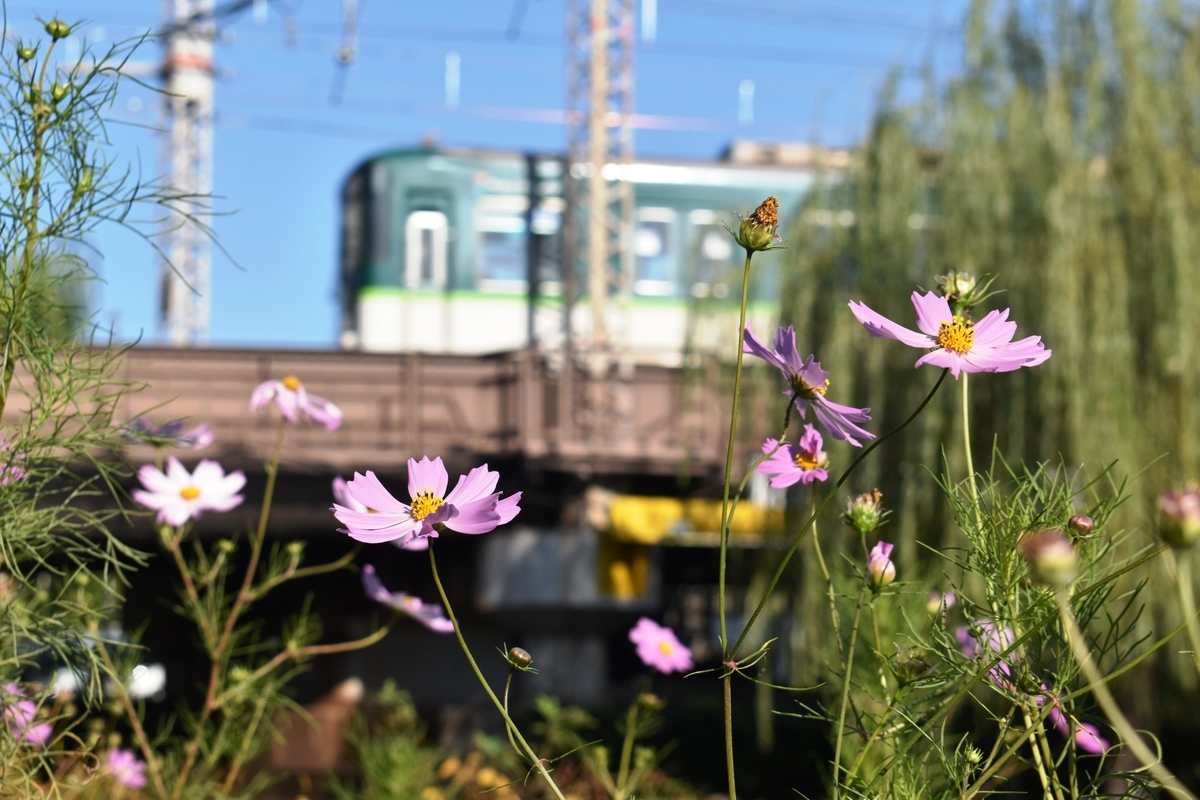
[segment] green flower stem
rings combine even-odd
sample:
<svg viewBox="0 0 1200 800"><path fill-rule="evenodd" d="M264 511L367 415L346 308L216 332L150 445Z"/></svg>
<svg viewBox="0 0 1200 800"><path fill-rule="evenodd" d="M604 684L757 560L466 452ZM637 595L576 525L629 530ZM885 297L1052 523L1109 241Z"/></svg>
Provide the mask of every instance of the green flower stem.
<svg viewBox="0 0 1200 800"><path fill-rule="evenodd" d="M628 783L634 743L635 744L638 713L640 702L636 697L627 714L626 729L619 766L614 800L628 800L632 793Z"/></svg>
<svg viewBox="0 0 1200 800"><path fill-rule="evenodd" d="M428 549L433 578L447 615L452 623L457 640L478 680L504 720L506 725L518 741L524 754L539 772L555 795L560 800L566 799L546 768L544 763L524 738L509 715L504 705L494 693L469 649L442 583L437 568L432 540Z"/></svg>
<svg viewBox="0 0 1200 800"><path fill-rule="evenodd" d="M744 352L744 339L747 311L750 269L753 252L747 248L743 274L742 289L731 416L724 476L719 559L718 592L720 643L725 660L729 660L731 653L728 647L726 608L726 580L728 541L730 517L730 494L740 400ZM726 750L729 800L737 800L733 752L731 694L731 675L726 675L724 679L724 731Z"/></svg>
<svg viewBox="0 0 1200 800"><path fill-rule="evenodd" d="M179 798L187 784L187 780L198 756L205 728L213 712L219 707L218 694L222 667L228 655L228 649L241 614L251 597L253 582L261 554L272 503L288 422L281 417L271 457L266 466L267 478L258 525L251 542L251 554L242 585L231 607L219 638L209 652L211 665L205 700L195 727L195 732L185 748L185 757L171 794L173 800Z"/></svg>
<svg viewBox="0 0 1200 800"><path fill-rule="evenodd" d="M836 603L835 588L829 571L825 562L819 540L816 516L818 512L818 488L815 481L812 485L811 520L812 541L819 566L827 586L831 620L839 655L839 661L844 660L845 656L843 643L840 631L840 622Z"/></svg>
<svg viewBox="0 0 1200 800"><path fill-rule="evenodd" d="M120 680L115 665L101 636L96 636L94 639L96 650L108 671L114 678L113 683L119 701L132 729L135 738L141 751L158 797L166 799L168 795L159 769L159 765L137 710L128 694L124 682Z"/></svg>
<svg viewBox="0 0 1200 800"><path fill-rule="evenodd" d="M719 561L718 592L720 639L723 652L727 657L726 583L730 493L740 401L744 351L744 337L748 300L749 279L752 255L752 251L747 250L743 273L742 289L731 416L724 475ZM737 800L731 789L730 800Z"/></svg>
<svg viewBox="0 0 1200 800"><path fill-rule="evenodd" d="M1179 592L1182 614L1187 626L1187 632L1192 652L1192 657L1195 668L1200 674L1200 625L1197 621L1190 553L1184 552L1181 558L1177 558L1173 550L1168 549L1167 556L1168 564L1172 566L1176 574L1176 581Z"/></svg>
<svg viewBox="0 0 1200 800"><path fill-rule="evenodd" d="M1052 794L1050 782L1043 761L1042 754L1038 745L1038 736L1028 711L1022 706L1022 713L1025 727L1031 731L1030 743L1035 767L1042 787L1044 800L1051 800Z"/></svg>
<svg viewBox="0 0 1200 800"><path fill-rule="evenodd" d="M900 692L899 687L890 695L888 704L875 729L857 755L846 775L847 785L851 782L856 775L872 745L881 739L886 729L886 725L895 710Z"/></svg>
<svg viewBox="0 0 1200 800"><path fill-rule="evenodd" d="M982 526L981 512L980 508L978 490L976 485L970 437L969 416L968 373L964 371L960 377L962 393L962 419L965 460L971 498L977 526Z"/></svg>
<svg viewBox="0 0 1200 800"><path fill-rule="evenodd" d="M1069 597L1065 590L1061 590L1055 595L1063 628L1075 659L1088 682L1093 695L1118 734L1134 755L1146 768L1174 797L1186 800L1196 800L1195 796L1185 788L1143 741L1141 737L1121 711L1094 662L1070 607Z"/></svg>
<svg viewBox="0 0 1200 800"><path fill-rule="evenodd" d="M506 678L503 696L503 706L505 715L509 714L509 696L514 673L516 670L511 667ZM511 746L516 754L524 761L526 759L525 755L517 744L513 736L511 727L506 724L506 734Z"/></svg>
<svg viewBox="0 0 1200 800"><path fill-rule="evenodd" d="M842 692L841 705L835 740L835 750L833 764L833 800L838 800L841 793L841 755L846 715L852 682L852 673L856 642L863 603L867 587L865 581L860 589L853 618L846 656Z"/></svg>
<svg viewBox="0 0 1200 800"><path fill-rule="evenodd" d="M764 608L804 537L814 524L818 516L835 496L841 487L866 457L884 442L900 432L915 420L932 399L944 381L948 371L944 369L938 380L923 400L905 421L867 446L842 474L801 530L797 533L776 570L763 596L733 647L728 650L731 655L735 654Z"/></svg>

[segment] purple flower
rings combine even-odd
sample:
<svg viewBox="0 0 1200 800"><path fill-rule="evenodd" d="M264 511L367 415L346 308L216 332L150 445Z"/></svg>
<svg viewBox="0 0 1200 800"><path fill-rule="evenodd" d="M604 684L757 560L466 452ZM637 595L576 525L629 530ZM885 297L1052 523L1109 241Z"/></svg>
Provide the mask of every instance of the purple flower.
<svg viewBox="0 0 1200 800"><path fill-rule="evenodd" d="M246 483L245 475L239 470L227 475L216 461L201 460L193 473L189 473L175 457L169 457L165 474L152 465L145 465L138 471L138 477L145 489L134 490L132 494L135 500L147 507L158 511L157 521L179 527L192 518L197 518L206 510L227 511L241 504L244 498L238 493Z"/></svg>
<svg viewBox="0 0 1200 800"><path fill-rule="evenodd" d="M25 693L18 685L9 683L3 687L4 694L10 696L4 698L4 716L14 737L38 746L45 746L52 736L54 726L50 723L34 723L38 705L28 699L22 699L12 702L8 697L25 698Z"/></svg>
<svg viewBox="0 0 1200 800"><path fill-rule="evenodd" d="M23 455L16 454L0 465L0 486L4 486L24 480L28 474L27 470L18 462L23 462ZM5 454L10 448L10 443L5 437L0 437L0 454Z"/></svg>
<svg viewBox="0 0 1200 800"><path fill-rule="evenodd" d="M796 348L795 333L791 326L778 328L775 338L775 352L769 349L755 337L748 325L745 331L744 352L760 357L780 370L792 389L784 394L795 395L795 405L802 418L806 418L807 411L811 407L819 424L834 438L846 441L855 446L862 446L856 438L873 439L874 435L855 424L870 421L869 408L860 409L833 403L824 397L829 385L828 374L812 354L802 361Z"/></svg>
<svg viewBox="0 0 1200 800"><path fill-rule="evenodd" d="M629 640L635 644L638 656L647 665L665 674L677 671L681 672L691 669L693 664L690 649L683 645L671 629L658 624L643 616L629 632Z"/></svg>
<svg viewBox="0 0 1200 800"><path fill-rule="evenodd" d="M768 459L758 466L757 471L772 477L769 482L773 488L784 488L799 482L807 484L817 481L825 481L828 477L825 467L828 461L828 456L821 448L823 443L822 438L812 425L808 423L798 445L784 444L780 447L777 439L767 439L762 448L764 454L776 450Z"/></svg>
<svg viewBox="0 0 1200 800"><path fill-rule="evenodd" d="M896 578L896 568L889 555L894 550L894 545L880 540L870 551L867 566L867 576L869 584L873 590L877 592L891 584Z"/></svg>
<svg viewBox="0 0 1200 800"><path fill-rule="evenodd" d="M375 513L374 511L352 497L348 490L346 481L338 475L333 479L332 488L335 503L360 513ZM405 541L397 540L392 543L403 549L413 551L420 551L427 550L429 545L428 538L423 537Z"/></svg>
<svg viewBox="0 0 1200 800"><path fill-rule="evenodd" d="M498 473L490 471L485 464L460 477L454 489L447 495L448 475L440 458L431 461L425 456L419 463L409 458L408 491L412 504L404 504L393 497L370 470L364 475L358 474L345 486L349 496L368 509L365 513L336 503L331 510L339 521L346 525L345 532L356 540L371 543L394 541L402 545L418 538L438 537L437 524L464 534L482 534L510 521L519 513L520 491L502 500L499 492L494 491L498 481Z"/></svg>
<svg viewBox="0 0 1200 800"><path fill-rule="evenodd" d="M147 782L145 774L146 763L134 755L132 750L117 748L109 750L105 756L105 769L117 784L126 788L141 789L145 787Z"/></svg>
<svg viewBox="0 0 1200 800"><path fill-rule="evenodd" d="M367 596L375 601L393 608L411 617L435 632L451 634L454 630L454 625L445 615L441 605L427 604L418 598L401 592L394 593L387 590L378 578L373 565L364 565L362 573L362 583Z"/></svg>
<svg viewBox="0 0 1200 800"><path fill-rule="evenodd" d="M961 372L1005 372L1041 364L1051 356L1051 351L1046 349L1037 335L1013 342L1017 324L1007 321L1009 310L990 312L977 324L953 314L946 298L931 292L924 295L914 291L911 298L916 310L919 332L908 329L888 319L861 303L851 301L849 305L855 316L871 334L896 340L913 347L932 350L916 362L917 367L927 363L950 369L956 380Z"/></svg>
<svg viewBox="0 0 1200 800"><path fill-rule="evenodd" d="M998 628L991 619L977 620L973 628L961 627L956 631L956 637L963 655L970 659L988 659L1010 647L1015 641L1015 636L1011 627ZM1002 660L990 670L988 676L994 685L1006 691L1016 691L1011 680L1012 671L1007 662ZM1016 658L1013 652L1007 658Z"/></svg>
<svg viewBox="0 0 1200 800"><path fill-rule="evenodd" d="M250 411L257 411L265 407L273 401L281 413L288 422L295 423L302 418L306 418L324 426L328 430L336 430L343 420L343 412L330 401L308 392L300 380L294 376L287 376L281 380L272 380L264 382L254 389L250 402Z"/></svg>
<svg viewBox="0 0 1200 800"><path fill-rule="evenodd" d="M211 429L207 424L201 424L184 433L182 421L174 421L155 426L140 416L125 424L121 429L123 438L132 444L146 444L157 447L169 446L187 449L202 449L212 444L214 439Z"/></svg>
<svg viewBox="0 0 1200 800"><path fill-rule="evenodd" d="M1072 718L1068 720L1067 714L1062 710L1058 697L1052 697L1047 689L1047 694L1035 698L1039 707L1049 700L1053 705L1049 713L1049 721L1065 736L1074 736L1076 746L1085 752L1098 755L1107 751L1110 747L1109 743L1100 735L1097 727L1089 723L1080 723ZM1048 689L1043 683L1042 688Z"/></svg>

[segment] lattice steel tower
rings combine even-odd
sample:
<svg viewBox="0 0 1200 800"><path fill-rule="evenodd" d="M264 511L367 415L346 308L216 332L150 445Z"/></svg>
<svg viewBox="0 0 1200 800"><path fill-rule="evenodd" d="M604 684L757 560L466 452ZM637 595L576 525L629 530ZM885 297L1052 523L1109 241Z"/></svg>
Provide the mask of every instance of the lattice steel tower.
<svg viewBox="0 0 1200 800"><path fill-rule="evenodd" d="M620 354L626 307L633 279L632 229L633 191L625 172L633 157L634 57L634 0L567 0L567 84L568 160L571 179L567 181L568 208L571 212L564 268L586 275L586 290L591 310L590 331L574 331L576 341L591 355Z"/></svg>
<svg viewBox="0 0 1200 800"><path fill-rule="evenodd" d="M164 55L161 70L164 91L163 110L166 122L161 153L170 185L183 199L181 207L203 216L208 210L208 196L211 192L213 163L212 153L214 94L213 67L213 46L216 30L213 0L165 0ZM171 263L161 263L161 330L173 345L182 346L208 342L211 255L210 243L205 231L179 213L173 211L164 222L164 250Z"/></svg>

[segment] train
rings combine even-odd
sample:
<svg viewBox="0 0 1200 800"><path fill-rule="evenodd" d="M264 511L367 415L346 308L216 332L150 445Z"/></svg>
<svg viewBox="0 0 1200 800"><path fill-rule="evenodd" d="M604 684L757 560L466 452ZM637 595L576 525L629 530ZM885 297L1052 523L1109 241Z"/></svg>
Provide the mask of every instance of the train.
<svg viewBox="0 0 1200 800"><path fill-rule="evenodd" d="M572 332L588 330L591 308L583 274L571 284L568 260L580 269L565 236L569 229L568 182L579 179L590 165L572 164L563 155L425 146L379 152L356 165L341 186L340 341L342 348L376 352L418 352L475 355L533 347L554 351ZM783 220L795 214L818 181L844 167L847 154L803 145L768 145L742 142L731 145L720 159L711 161L643 159L603 167L632 185L631 273L622 284L626 288L605 305L609 328L632 360L671 365L718 335L695 325L696 310L740 297L741 255L725 228L770 195L778 196ZM765 327L777 316L779 256L771 252L756 261L750 308L751 318ZM717 326L723 330L731 325L727 315Z"/></svg>

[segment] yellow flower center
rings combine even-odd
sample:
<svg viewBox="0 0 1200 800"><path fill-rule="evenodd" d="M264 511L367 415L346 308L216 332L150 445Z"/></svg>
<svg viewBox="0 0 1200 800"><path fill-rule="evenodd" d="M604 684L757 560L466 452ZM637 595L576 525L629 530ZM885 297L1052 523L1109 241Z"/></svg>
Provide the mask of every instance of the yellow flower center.
<svg viewBox="0 0 1200 800"><path fill-rule="evenodd" d="M283 378L281 382L285 388L291 391L298 391L302 385L300 380L294 376L290 375Z"/></svg>
<svg viewBox="0 0 1200 800"><path fill-rule="evenodd" d="M794 458L795 464L800 468L806 470L812 470L821 466L822 462L817 455L811 454L804 452L799 452Z"/></svg>
<svg viewBox="0 0 1200 800"><path fill-rule="evenodd" d="M797 374L793 376L791 381L794 392L801 397L808 400L813 400L818 395L824 396L828 389L830 382L827 378L823 386L814 386L806 382L803 378Z"/></svg>
<svg viewBox="0 0 1200 800"><path fill-rule="evenodd" d="M663 655L670 655L674 652L674 648L672 644L666 641L659 642L658 648Z"/></svg>
<svg viewBox="0 0 1200 800"><path fill-rule="evenodd" d="M193 500L199 497L201 493L197 487L193 486L187 486L180 491L180 496L186 500Z"/></svg>
<svg viewBox="0 0 1200 800"><path fill-rule="evenodd" d="M439 509L443 504L443 500L435 495L431 490L427 489L412 497L411 506L411 511L413 519L420 521L424 519Z"/></svg>
<svg viewBox="0 0 1200 800"><path fill-rule="evenodd" d="M950 322L941 322L937 336L937 341L940 346L961 356L970 351L973 345L974 335L974 326L965 321L963 317L955 315Z"/></svg>
<svg viewBox="0 0 1200 800"><path fill-rule="evenodd" d="M416 598L410 596L403 599L403 604L405 608L410 610L415 608L417 604Z"/></svg>

